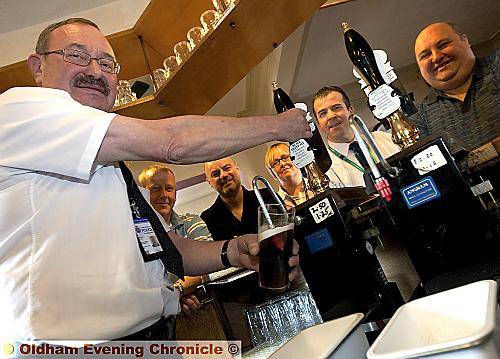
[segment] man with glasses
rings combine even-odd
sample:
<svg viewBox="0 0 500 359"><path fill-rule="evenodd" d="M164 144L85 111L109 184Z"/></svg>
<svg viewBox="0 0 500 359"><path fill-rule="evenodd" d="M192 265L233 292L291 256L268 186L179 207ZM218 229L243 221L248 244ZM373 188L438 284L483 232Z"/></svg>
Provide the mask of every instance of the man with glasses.
<svg viewBox="0 0 500 359"><path fill-rule="evenodd" d="M184 116L155 121L146 121L110 113L114 104L119 67L110 44L94 23L84 19L70 19L50 26L41 33L35 52L27 61L38 87L13 88L0 95L0 323L0 337L6 341L62 339L167 339L163 319L179 312L179 292L173 288L166 271L175 273L179 276L204 274L229 266L256 268L254 255L259 254L257 236L242 236L225 243L182 240L174 234L156 230L160 220L141 196L130 172L121 160L149 160L187 164L211 160L221 155L228 155L271 140L291 141L311 135L303 111L295 109L279 115L243 118ZM153 246L158 238L166 247ZM297 266L297 256L290 260L290 265Z"/></svg>
<svg viewBox="0 0 500 359"><path fill-rule="evenodd" d="M289 145L285 143L274 143L268 150L265 157L265 164L269 171L280 183L280 187L277 194L282 198L287 208L292 208L315 196L313 192L305 188L307 179L304 179L299 169L291 162Z"/></svg>

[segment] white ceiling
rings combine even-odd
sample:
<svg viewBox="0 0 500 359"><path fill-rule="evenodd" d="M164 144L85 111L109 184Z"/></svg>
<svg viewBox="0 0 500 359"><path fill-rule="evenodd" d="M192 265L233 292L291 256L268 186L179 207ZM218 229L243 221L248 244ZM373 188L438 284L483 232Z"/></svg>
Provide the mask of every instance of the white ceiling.
<svg viewBox="0 0 500 359"><path fill-rule="evenodd" d="M35 43L40 32L49 24L71 17L85 17L95 22L106 35L118 32L133 26L148 4L150 0L0 0L0 67L23 60L34 51Z"/></svg>
<svg viewBox="0 0 500 359"><path fill-rule="evenodd" d="M48 1L26 0L0 0L0 33L2 34L40 23L49 22L55 18L68 17L75 13L94 8L113 2L115 0L87 0L83 1L67 0L54 0Z"/></svg>

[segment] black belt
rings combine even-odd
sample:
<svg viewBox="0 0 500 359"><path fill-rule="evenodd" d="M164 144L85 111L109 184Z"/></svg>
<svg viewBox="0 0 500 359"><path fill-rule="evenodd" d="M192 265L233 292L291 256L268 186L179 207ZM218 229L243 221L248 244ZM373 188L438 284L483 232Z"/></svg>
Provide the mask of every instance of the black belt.
<svg viewBox="0 0 500 359"><path fill-rule="evenodd" d="M175 340L176 337L175 334L176 321L174 316L170 316L166 318L163 317L152 325L137 332L121 338L115 339L113 341L133 341L170 340Z"/></svg>

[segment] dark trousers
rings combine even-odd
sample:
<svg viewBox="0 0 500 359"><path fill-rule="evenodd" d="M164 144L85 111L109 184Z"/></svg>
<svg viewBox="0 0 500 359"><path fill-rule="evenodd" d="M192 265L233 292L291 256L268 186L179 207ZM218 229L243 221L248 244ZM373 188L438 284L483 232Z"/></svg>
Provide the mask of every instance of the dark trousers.
<svg viewBox="0 0 500 359"><path fill-rule="evenodd" d="M164 316L159 320L150 326L145 328L140 331L118 339L114 339L114 341L159 341L174 340L176 339L175 330L175 326L176 322L174 316L170 316L166 318Z"/></svg>

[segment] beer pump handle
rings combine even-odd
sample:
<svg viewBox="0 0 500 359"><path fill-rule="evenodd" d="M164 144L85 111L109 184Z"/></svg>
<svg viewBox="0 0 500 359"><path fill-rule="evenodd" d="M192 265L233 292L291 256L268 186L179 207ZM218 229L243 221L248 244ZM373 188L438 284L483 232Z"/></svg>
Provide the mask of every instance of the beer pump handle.
<svg viewBox="0 0 500 359"><path fill-rule="evenodd" d="M272 222L263 199L260 193L258 186L259 179L268 189L278 205L282 213L287 214L287 211L276 193L268 181L262 175L256 175L252 181L252 185L253 189L266 220L270 226L273 226Z"/></svg>
<svg viewBox="0 0 500 359"><path fill-rule="evenodd" d="M342 23L345 45L348 55L355 67L357 72L363 79L370 89L367 94L369 101L369 106L375 117L380 120L385 120L389 122L391 127L393 142L402 148L406 148L416 143L419 138L419 129L407 119L402 108L401 93L385 81L377 64L373 50L365 39L356 31L350 28L347 23Z"/></svg>

